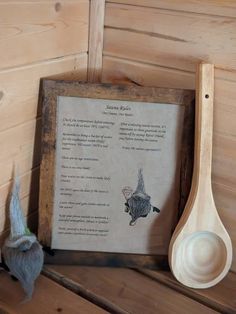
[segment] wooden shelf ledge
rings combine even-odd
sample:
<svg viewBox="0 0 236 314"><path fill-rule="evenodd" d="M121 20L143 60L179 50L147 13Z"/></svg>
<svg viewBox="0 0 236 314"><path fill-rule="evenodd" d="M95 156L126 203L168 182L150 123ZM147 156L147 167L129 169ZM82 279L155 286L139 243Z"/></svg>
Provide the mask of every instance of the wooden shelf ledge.
<svg viewBox="0 0 236 314"><path fill-rule="evenodd" d="M117 313L157 313L192 313L236 313L236 275L231 273L219 284L212 288L204 290L195 290L186 288L177 282L169 272L159 271L154 271L141 269L137 270L118 268L106 268L74 266L49 265L45 267L44 274L57 281L73 291L78 290L80 295L84 297L88 294L91 302L93 297L99 301L99 305L104 307L104 304L109 311L109 306L116 306Z"/></svg>
<svg viewBox="0 0 236 314"><path fill-rule="evenodd" d="M7 272L1 271L0 274L0 314L35 314L40 313L51 314L55 313L70 314L86 313L101 314L108 313L99 307L74 293L42 275L37 279L36 286L32 301L23 304L19 303L24 299L24 295L19 283L20 282L13 281Z"/></svg>
<svg viewBox="0 0 236 314"><path fill-rule="evenodd" d="M92 267L51 265L46 265L42 274L36 282L35 292L32 301L25 304L19 304L23 297L23 292L18 282L13 281L7 273L3 271L0 272L0 313L6 314L55 313L60 312L64 314L85 313L93 314L100 313L111 313L124 314L128 313L143 314L169 314L173 313L178 314L198 314L227 313L231 314L236 313L236 274L231 273L220 283L216 286L205 290L200 290L188 289L177 282L169 272L140 269L136 270L132 269Z"/></svg>

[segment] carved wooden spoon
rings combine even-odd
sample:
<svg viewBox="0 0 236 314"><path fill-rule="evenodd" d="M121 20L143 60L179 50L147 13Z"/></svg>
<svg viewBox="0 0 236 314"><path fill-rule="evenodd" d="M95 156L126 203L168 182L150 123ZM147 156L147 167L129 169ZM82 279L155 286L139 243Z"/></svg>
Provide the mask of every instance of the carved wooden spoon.
<svg viewBox="0 0 236 314"><path fill-rule="evenodd" d="M200 64L198 68L196 95L195 142L194 165L192 184L190 194L183 214L172 237L169 248L169 263L172 271L177 280L187 286L194 288L208 288L218 283L227 273L231 265L232 259L232 246L230 238L218 215L212 193L211 178L212 152L213 112L214 71L214 66L210 64Z"/></svg>

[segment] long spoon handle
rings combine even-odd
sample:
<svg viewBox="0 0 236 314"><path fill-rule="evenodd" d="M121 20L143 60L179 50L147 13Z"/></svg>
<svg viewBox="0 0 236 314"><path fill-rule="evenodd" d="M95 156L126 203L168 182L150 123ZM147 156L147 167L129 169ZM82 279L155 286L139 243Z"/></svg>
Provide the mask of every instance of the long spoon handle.
<svg viewBox="0 0 236 314"><path fill-rule="evenodd" d="M200 187L204 189L206 188L211 190L211 179L212 157L212 145L213 123L213 111L214 89L214 65L210 64L205 64L203 63L198 66L198 72L196 78L197 82L196 90L197 92L196 99L195 128L194 170L193 177L194 185L197 187L198 191Z"/></svg>

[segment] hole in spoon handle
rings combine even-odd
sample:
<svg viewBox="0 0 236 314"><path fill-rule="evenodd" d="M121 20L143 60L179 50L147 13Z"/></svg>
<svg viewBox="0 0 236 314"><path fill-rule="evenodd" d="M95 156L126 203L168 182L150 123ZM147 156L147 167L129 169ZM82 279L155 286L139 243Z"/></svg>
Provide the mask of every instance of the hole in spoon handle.
<svg viewBox="0 0 236 314"><path fill-rule="evenodd" d="M197 84L196 89L196 108L195 131L195 142L194 171L199 174L195 178L200 181L206 181L209 185L211 182L211 176L212 154L212 144L213 122L213 110L214 88L214 66L211 64L205 64L203 63L199 65L196 80ZM204 182L196 182L199 187Z"/></svg>

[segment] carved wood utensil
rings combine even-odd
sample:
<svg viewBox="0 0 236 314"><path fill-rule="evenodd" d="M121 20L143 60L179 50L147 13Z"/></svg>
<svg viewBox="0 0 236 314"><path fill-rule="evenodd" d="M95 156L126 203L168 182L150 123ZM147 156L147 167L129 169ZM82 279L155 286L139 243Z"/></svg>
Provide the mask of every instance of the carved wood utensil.
<svg viewBox="0 0 236 314"><path fill-rule="evenodd" d="M192 183L190 194L185 209L181 218L172 237L169 248L169 263L172 271L177 280L187 286L194 288L208 288L218 283L227 273L231 265L232 259L232 244L229 236L219 217L213 197L211 182L212 152L213 112L214 72L214 66L211 64L199 64L196 79L197 83L196 90L195 135L194 167Z"/></svg>

